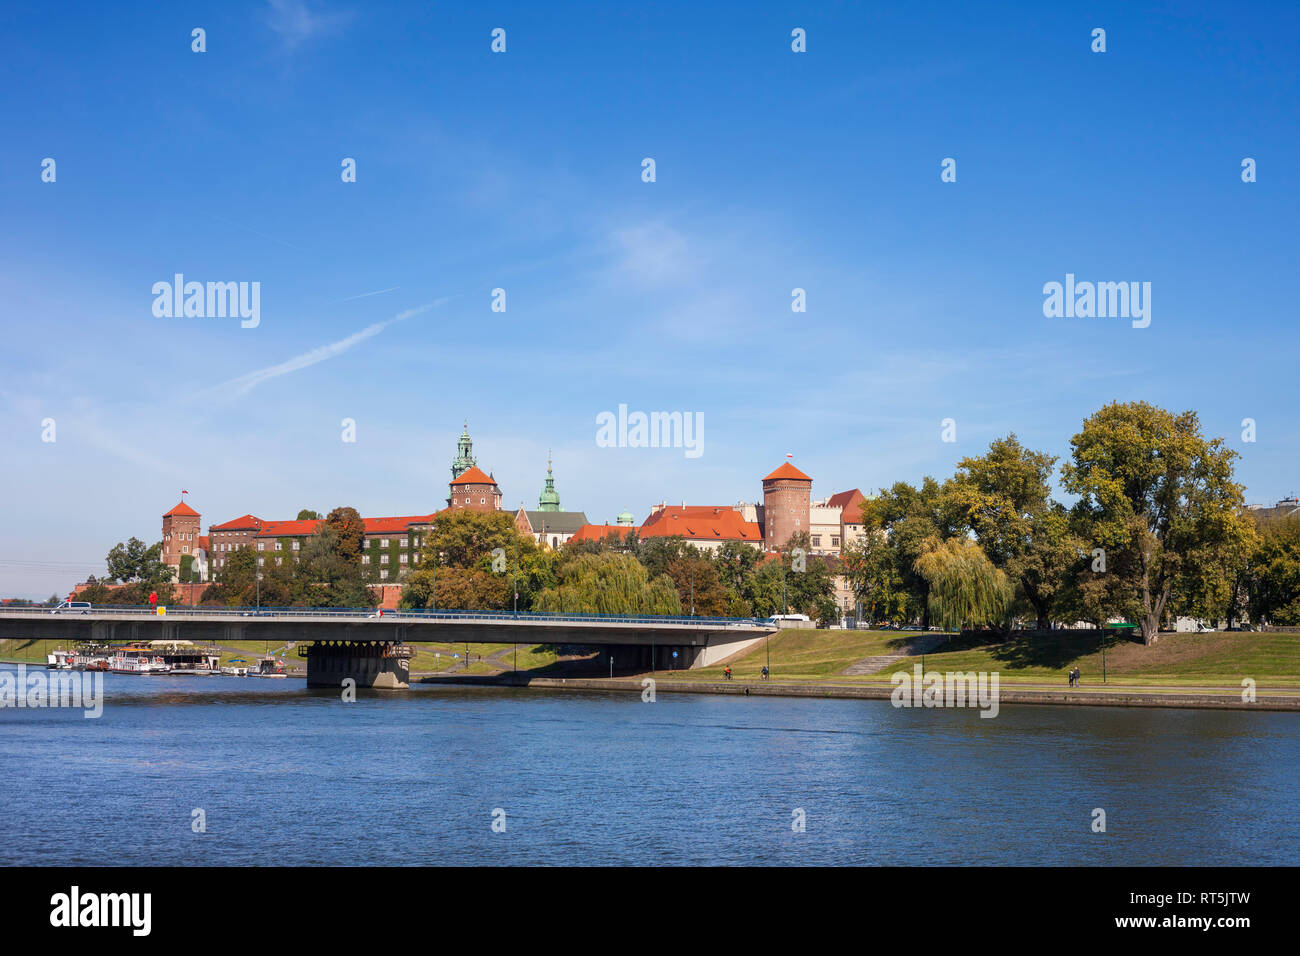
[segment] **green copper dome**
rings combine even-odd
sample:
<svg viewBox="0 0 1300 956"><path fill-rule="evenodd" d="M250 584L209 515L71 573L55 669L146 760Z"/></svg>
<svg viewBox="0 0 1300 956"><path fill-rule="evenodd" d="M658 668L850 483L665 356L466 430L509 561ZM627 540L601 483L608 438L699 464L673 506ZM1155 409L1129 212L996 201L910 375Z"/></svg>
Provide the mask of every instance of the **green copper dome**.
<svg viewBox="0 0 1300 956"><path fill-rule="evenodd" d="M624 511L617 516L616 521L619 526L634 526L634 517L629 511Z"/></svg>
<svg viewBox="0 0 1300 956"><path fill-rule="evenodd" d="M539 510L546 512L557 512L561 510L559 495L555 488L550 457L548 453L548 468L543 491L539 496Z"/></svg>

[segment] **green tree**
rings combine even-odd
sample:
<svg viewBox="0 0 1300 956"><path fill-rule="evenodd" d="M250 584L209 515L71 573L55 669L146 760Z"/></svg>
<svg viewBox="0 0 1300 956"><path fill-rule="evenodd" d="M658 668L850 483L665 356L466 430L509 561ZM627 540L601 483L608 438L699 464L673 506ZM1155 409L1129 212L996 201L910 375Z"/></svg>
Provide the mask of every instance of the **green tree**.
<svg viewBox="0 0 1300 956"><path fill-rule="evenodd" d="M556 584L541 593L536 603L539 611L551 612L617 614L676 615L681 613L681 604L672 580L665 574L651 580L644 565L630 555L614 553L597 554L580 554L556 567Z"/></svg>
<svg viewBox="0 0 1300 956"><path fill-rule="evenodd" d="M107 555L106 562L110 582L141 583L156 586L170 581L172 577L171 568L161 560L162 546L161 541L149 547L138 538L132 537L124 544L119 542Z"/></svg>
<svg viewBox="0 0 1300 956"><path fill-rule="evenodd" d="M1049 628L1056 596L1079 561L1080 543L1071 532L1066 508L1051 500L1050 481L1057 458L1024 448L1013 433L1006 438L993 441L986 455L963 458L953 479L945 485L944 492L964 524L972 532L989 560L1016 584L1020 597L1032 610L1039 629Z"/></svg>
<svg viewBox="0 0 1300 956"><path fill-rule="evenodd" d="M933 537L924 542L922 552L915 562L915 571L926 580L929 586L928 599L931 620L948 631L964 626L1004 625L1013 595L1012 585L1004 572L994 566L977 543L967 538L951 538L945 541Z"/></svg>
<svg viewBox="0 0 1300 956"><path fill-rule="evenodd" d="M1300 516L1261 521L1246 573L1250 613L1255 622L1277 625L1300 625Z"/></svg>
<svg viewBox="0 0 1300 956"><path fill-rule="evenodd" d="M1113 403L1095 412L1072 439L1072 461L1063 468L1064 489L1080 497L1073 511L1088 540L1106 551L1108 574L1125 569L1124 586L1134 592L1140 609L1140 625L1144 644L1154 643L1175 582L1194 580L1199 570L1212 563L1230 563L1248 531L1242 512L1242 488L1232 480L1235 454L1221 438L1204 439L1196 413L1188 411L1177 415L1144 402Z"/></svg>
<svg viewBox="0 0 1300 956"><path fill-rule="evenodd" d="M303 509L298 512L296 520L321 520L321 515L316 511L307 509Z"/></svg>

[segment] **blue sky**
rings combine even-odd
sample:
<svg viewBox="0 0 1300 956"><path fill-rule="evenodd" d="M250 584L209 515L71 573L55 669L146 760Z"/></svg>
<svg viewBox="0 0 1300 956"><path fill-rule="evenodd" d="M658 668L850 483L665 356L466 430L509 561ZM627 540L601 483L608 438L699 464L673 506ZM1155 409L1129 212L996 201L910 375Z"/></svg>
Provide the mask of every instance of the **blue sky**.
<svg viewBox="0 0 1300 956"><path fill-rule="evenodd" d="M426 513L442 506L459 427L468 419L480 465L496 474L508 507L535 506L550 448L563 505L599 521L661 501L724 504L759 497L759 479L791 453L818 495L951 474L956 461L1008 432L1064 458L1084 417L1116 398L1198 411L1207 432L1230 440L1249 501L1269 502L1300 489L1296 465L1297 87L1300 15L1295 5L1087 4L1068 10L1031 5L903 4L386 4L282 2L189 5L6 4L1 15L0 252L0 437L4 443L0 594L43 597L101 569L108 548L131 535L157 540L160 515L187 489L206 526L249 512L271 519L348 503L371 515ZM151 286L180 272L190 280L260 282L261 324L245 330L235 318L155 318ZM1082 280L1151 282L1152 321L1044 318L1042 286L1069 273ZM619 407L701 413L705 451L597 447L595 417ZM1258 182L1241 182L1242 158L1257 160ZM957 182L939 181L943 158L957 160ZM340 181L343 157L357 160L357 182ZM793 288L806 289L807 313L791 313ZM807 53L791 52L793 28L807 30ZM206 30L207 53L191 52L192 28ZM506 53L489 50L494 27L506 29ZM1105 54L1090 51L1094 27L1107 30ZM943 418L957 421L957 442L940 441ZM655 158L657 182L641 181L642 158ZM342 419L356 420L356 443L340 441ZM41 182L43 158L56 159L56 182ZM1256 420L1257 441L1242 442L1242 418ZM496 287L506 289L506 312L490 311ZM56 420L56 442L41 441L43 419Z"/></svg>

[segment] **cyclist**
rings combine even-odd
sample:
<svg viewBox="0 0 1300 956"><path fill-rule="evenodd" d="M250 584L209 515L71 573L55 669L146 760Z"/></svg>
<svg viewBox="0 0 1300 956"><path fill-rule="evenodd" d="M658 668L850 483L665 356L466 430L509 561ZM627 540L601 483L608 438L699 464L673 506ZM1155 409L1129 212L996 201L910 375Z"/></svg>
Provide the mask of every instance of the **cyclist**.
<svg viewBox="0 0 1300 956"><path fill-rule="evenodd" d="M769 677L769 669L765 664L761 669L761 679L766 681Z"/></svg>
<svg viewBox="0 0 1300 956"><path fill-rule="evenodd" d="M732 679L732 672L729 665L724 668L724 675L725 679L730 680Z"/></svg>

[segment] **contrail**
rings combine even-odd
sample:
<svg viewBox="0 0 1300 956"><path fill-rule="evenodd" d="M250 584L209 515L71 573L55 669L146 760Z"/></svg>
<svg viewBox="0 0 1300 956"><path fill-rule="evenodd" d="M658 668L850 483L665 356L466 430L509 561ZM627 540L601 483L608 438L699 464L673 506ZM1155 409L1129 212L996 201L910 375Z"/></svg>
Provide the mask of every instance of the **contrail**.
<svg viewBox="0 0 1300 956"><path fill-rule="evenodd" d="M202 391L201 396L209 395L230 400L241 397L266 381L306 368L342 354L362 342L377 335L389 326L430 310L450 300L455 297L445 297L402 312L387 320L373 324L343 339L315 348L275 365L255 370Z"/></svg>
<svg viewBox="0 0 1300 956"><path fill-rule="evenodd" d="M375 291L343 298L335 301L338 302L348 301L377 295L399 290L402 287L392 287L387 289Z"/></svg>

